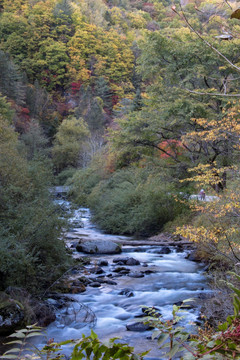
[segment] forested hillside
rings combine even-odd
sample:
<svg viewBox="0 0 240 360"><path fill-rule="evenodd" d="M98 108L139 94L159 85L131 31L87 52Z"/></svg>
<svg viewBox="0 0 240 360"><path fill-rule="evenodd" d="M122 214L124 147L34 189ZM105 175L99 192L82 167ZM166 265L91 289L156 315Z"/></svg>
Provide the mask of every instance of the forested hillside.
<svg viewBox="0 0 240 360"><path fill-rule="evenodd" d="M139 0L0 0L0 176L0 287L2 292L10 286L18 286L38 295L70 267L71 261L66 254L60 234L64 226L59 210L53 202L48 189L54 185L69 185L71 199L79 205L90 207L95 222L108 233L148 236L164 231L180 234L200 244L201 256L231 270L240 261L239 240L240 197L239 187L240 79L240 16L237 2L221 2L217 0L190 0L175 5L165 0L154 0L147 2ZM188 196L198 193L202 187L208 195L216 196L212 202L195 202Z"/></svg>

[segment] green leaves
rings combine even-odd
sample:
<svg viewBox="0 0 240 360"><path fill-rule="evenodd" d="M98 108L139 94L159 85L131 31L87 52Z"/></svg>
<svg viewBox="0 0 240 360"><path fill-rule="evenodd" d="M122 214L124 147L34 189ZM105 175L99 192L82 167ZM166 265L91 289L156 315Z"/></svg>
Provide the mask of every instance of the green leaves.
<svg viewBox="0 0 240 360"><path fill-rule="evenodd" d="M25 358L27 354L31 354L35 353L34 346L29 346L28 339L33 337L42 336L43 336L42 328L38 327L35 325L30 325L32 326L28 326L24 329L18 330L14 333L9 336L10 337L16 338L17 340L12 341L5 343L8 345L16 345L18 346L12 348L4 353L0 358L1 359L18 359ZM23 352L25 353L23 356Z"/></svg>
<svg viewBox="0 0 240 360"><path fill-rule="evenodd" d="M55 165L60 170L69 166L77 166L81 158L81 151L86 141L89 137L90 133L87 125L85 121L81 118L70 117L63 120L60 126L57 133L52 152Z"/></svg>
<svg viewBox="0 0 240 360"><path fill-rule="evenodd" d="M81 340L75 345L71 356L71 360L85 359L102 360L116 359L129 360L139 360L143 358L143 356L147 354L147 352L138 355L133 353L134 349L126 344L116 343L116 338L110 339L108 344L104 344L100 342L96 333L91 329L91 335L88 337L83 336Z"/></svg>

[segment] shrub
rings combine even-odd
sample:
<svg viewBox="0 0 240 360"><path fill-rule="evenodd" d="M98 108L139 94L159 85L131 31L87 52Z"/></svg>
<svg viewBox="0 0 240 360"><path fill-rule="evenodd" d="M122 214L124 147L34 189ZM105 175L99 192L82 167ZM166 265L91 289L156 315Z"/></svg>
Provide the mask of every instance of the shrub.
<svg viewBox="0 0 240 360"><path fill-rule="evenodd" d="M132 167L127 169L120 170L113 174L109 179L103 180L96 185L89 196L88 203L94 214L94 221L107 232L125 234L138 234L144 236L153 234L161 230L166 223L172 220L187 207L176 201L170 185L164 182L159 174L153 172L149 172L149 169L136 168Z"/></svg>

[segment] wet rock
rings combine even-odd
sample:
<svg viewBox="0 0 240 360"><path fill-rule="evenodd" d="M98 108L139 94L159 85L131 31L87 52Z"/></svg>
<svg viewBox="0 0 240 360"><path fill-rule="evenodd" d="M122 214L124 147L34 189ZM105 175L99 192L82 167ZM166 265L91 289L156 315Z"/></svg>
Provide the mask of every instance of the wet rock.
<svg viewBox="0 0 240 360"><path fill-rule="evenodd" d="M106 260L101 260L98 262L98 266L108 266L108 261Z"/></svg>
<svg viewBox="0 0 240 360"><path fill-rule="evenodd" d="M181 309L185 309L188 310L196 308L197 305L192 302L188 302L184 303L181 301L177 301L179 302L176 302L173 304L179 307L181 307Z"/></svg>
<svg viewBox="0 0 240 360"><path fill-rule="evenodd" d="M76 249L77 244L79 243L77 242L75 242L71 244L70 247L72 249Z"/></svg>
<svg viewBox="0 0 240 360"><path fill-rule="evenodd" d="M125 295L127 297L133 297L134 295L133 291L130 289L126 289L128 288L121 290L119 293L119 295Z"/></svg>
<svg viewBox="0 0 240 360"><path fill-rule="evenodd" d="M176 252L179 253L183 252L184 251L184 247L182 245L178 245L176 248Z"/></svg>
<svg viewBox="0 0 240 360"><path fill-rule="evenodd" d="M47 326L56 320L55 307L56 306L49 306L45 301L44 303L40 303L34 308L35 310L35 317L37 320L38 326L45 327Z"/></svg>
<svg viewBox="0 0 240 360"><path fill-rule="evenodd" d="M47 303L55 307L59 307L59 303L56 299L48 298L46 301Z"/></svg>
<svg viewBox="0 0 240 360"><path fill-rule="evenodd" d="M119 272L120 273L118 274L125 275L129 274L130 270L128 269L124 270L122 270Z"/></svg>
<svg viewBox="0 0 240 360"><path fill-rule="evenodd" d="M130 271L130 270L124 267L118 267L114 269L113 272L121 273L120 272L122 273L122 271L125 273L129 273Z"/></svg>
<svg viewBox="0 0 240 360"><path fill-rule="evenodd" d="M82 267L80 266L90 265L91 263L91 261L89 257L87 256L77 256L79 257L75 257L74 260L74 261L78 263L78 267L79 266Z"/></svg>
<svg viewBox="0 0 240 360"><path fill-rule="evenodd" d="M151 270L150 269L148 270L141 271L142 274L148 275L156 272L157 271Z"/></svg>
<svg viewBox="0 0 240 360"><path fill-rule="evenodd" d="M169 247L165 246L163 246L160 251L160 254L167 254L171 253L171 249Z"/></svg>
<svg viewBox="0 0 240 360"><path fill-rule="evenodd" d="M78 280L73 280L69 279L61 283L60 282L55 285L54 287L54 291L64 294L65 292L66 294L69 293L73 294L80 293L86 291L86 287L85 287L84 283L83 283L77 279Z"/></svg>
<svg viewBox="0 0 240 360"><path fill-rule="evenodd" d="M135 272L131 272L133 273L129 273L128 276L134 278L140 278L144 277L144 274Z"/></svg>
<svg viewBox="0 0 240 360"><path fill-rule="evenodd" d="M129 331L144 332L144 331L151 330L152 328L149 324L145 324L141 322L137 322L133 323L130 323L126 325L127 330Z"/></svg>
<svg viewBox="0 0 240 360"><path fill-rule="evenodd" d="M69 288L69 293L72 294L76 294L81 293L86 291L86 289L85 285L81 283L77 284L74 284L74 282L71 286L70 290Z"/></svg>
<svg viewBox="0 0 240 360"><path fill-rule="evenodd" d="M127 257L125 258L117 258L113 260L113 263L116 263L118 265L126 265L131 266L140 265L140 262L137 260L131 257L132 258Z"/></svg>
<svg viewBox="0 0 240 360"><path fill-rule="evenodd" d="M84 276L80 277L79 276L78 280L85 285L85 286L90 284L91 282L92 281L88 278Z"/></svg>
<svg viewBox="0 0 240 360"><path fill-rule="evenodd" d="M101 283L99 282L93 282L88 286L95 287L100 287L101 285Z"/></svg>
<svg viewBox="0 0 240 360"><path fill-rule="evenodd" d="M0 335L6 335L13 332L15 328L20 326L23 324L24 316L24 312L23 308L12 300L8 299L0 304Z"/></svg>
<svg viewBox="0 0 240 360"><path fill-rule="evenodd" d="M117 285L117 282L116 282L112 280L106 280L105 283L109 285Z"/></svg>
<svg viewBox="0 0 240 360"><path fill-rule="evenodd" d="M97 279L92 279L92 283L97 282L97 283L104 284L105 282L105 280L100 278L95 278Z"/></svg>
<svg viewBox="0 0 240 360"><path fill-rule="evenodd" d="M51 293L53 294L49 294L50 298L49 300L53 300L57 301L57 303L56 307L60 308L65 307L67 303L76 301L73 298L69 297L66 295L61 294L57 293Z"/></svg>
<svg viewBox="0 0 240 360"><path fill-rule="evenodd" d="M95 274L103 274L104 272L104 270L100 267L97 266L97 267L90 268L89 271L90 273Z"/></svg>
<svg viewBox="0 0 240 360"><path fill-rule="evenodd" d="M197 252L193 251L193 252L188 253L190 254L186 254L188 255L184 258L189 260L192 261L196 262L200 262L203 260L198 256Z"/></svg>
<svg viewBox="0 0 240 360"><path fill-rule="evenodd" d="M121 258L117 258L113 259L113 263L117 263L122 262L124 264L126 264L127 260L128 262L129 257L124 257L126 258L122 257Z"/></svg>
<svg viewBox="0 0 240 360"><path fill-rule="evenodd" d="M141 263L137 260L133 258L129 258L126 263L126 265L131 266L141 265L139 264Z"/></svg>
<svg viewBox="0 0 240 360"><path fill-rule="evenodd" d="M81 239L76 247L77 251L83 252L89 254L117 254L121 252L121 247L117 244L111 241L103 240L93 240Z"/></svg>

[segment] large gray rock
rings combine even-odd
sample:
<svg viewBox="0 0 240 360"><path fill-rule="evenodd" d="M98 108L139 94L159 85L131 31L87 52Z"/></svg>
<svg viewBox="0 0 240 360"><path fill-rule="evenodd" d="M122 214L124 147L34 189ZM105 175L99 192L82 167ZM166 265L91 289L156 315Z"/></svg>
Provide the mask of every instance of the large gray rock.
<svg viewBox="0 0 240 360"><path fill-rule="evenodd" d="M24 316L24 312L22 308L17 303L8 301L5 303L1 304L0 313L0 335L6 335L14 331L16 327L21 327L21 325L23 325Z"/></svg>
<svg viewBox="0 0 240 360"><path fill-rule="evenodd" d="M103 240L89 240L81 239L79 243L76 247L77 251L83 252L89 254L116 254L121 253L121 247L117 244L111 241Z"/></svg>

